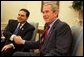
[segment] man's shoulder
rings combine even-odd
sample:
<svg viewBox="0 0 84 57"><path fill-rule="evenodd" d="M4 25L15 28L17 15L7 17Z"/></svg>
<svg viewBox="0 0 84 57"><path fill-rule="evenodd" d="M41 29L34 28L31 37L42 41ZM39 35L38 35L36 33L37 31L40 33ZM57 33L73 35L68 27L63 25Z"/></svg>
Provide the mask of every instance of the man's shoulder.
<svg viewBox="0 0 84 57"><path fill-rule="evenodd" d="M35 29L35 27L31 24L27 22L26 21L27 26L25 26L31 29Z"/></svg>
<svg viewBox="0 0 84 57"><path fill-rule="evenodd" d="M65 27L70 27L67 23L62 21L58 19L55 24L56 26L54 27L58 28L56 27L60 28Z"/></svg>
<svg viewBox="0 0 84 57"><path fill-rule="evenodd" d="M68 23L62 21L60 27L60 29L65 29L68 30L66 29L71 29L69 25L70 24L66 24Z"/></svg>
<svg viewBox="0 0 84 57"><path fill-rule="evenodd" d="M68 25L69 26L66 22L59 20L58 20L60 25L65 26L63 25L67 26Z"/></svg>
<svg viewBox="0 0 84 57"><path fill-rule="evenodd" d="M9 22L16 22L18 20L10 19L9 18Z"/></svg>

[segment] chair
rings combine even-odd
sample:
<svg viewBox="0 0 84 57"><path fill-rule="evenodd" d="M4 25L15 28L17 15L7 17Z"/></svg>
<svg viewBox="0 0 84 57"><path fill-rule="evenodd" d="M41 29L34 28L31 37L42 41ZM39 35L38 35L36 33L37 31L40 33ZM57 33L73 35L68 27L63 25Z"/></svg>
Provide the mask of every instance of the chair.
<svg viewBox="0 0 84 57"><path fill-rule="evenodd" d="M35 31L34 29L33 35L31 41L35 41L36 39L37 34L38 30L39 23L29 22L29 23L35 27ZM30 52L35 52L33 53L38 54L39 50L38 52L37 49L30 49Z"/></svg>
<svg viewBox="0 0 84 57"><path fill-rule="evenodd" d="M38 27L39 23L32 22L28 22L35 27L35 29L33 33L32 39L30 40L35 41L38 30Z"/></svg>
<svg viewBox="0 0 84 57"><path fill-rule="evenodd" d="M83 30L82 30L79 36L75 46L73 54L75 54L75 56L83 56Z"/></svg>
<svg viewBox="0 0 84 57"><path fill-rule="evenodd" d="M76 56L83 56L83 42L83 37L81 37L82 39L80 41L82 42L79 43L78 52L77 51ZM83 34L81 35L83 36Z"/></svg>
<svg viewBox="0 0 84 57"><path fill-rule="evenodd" d="M78 50L80 50L80 46L82 43L83 45L83 39L82 41L83 37L83 27L78 26L75 26L71 27L71 28L73 36L73 40L72 47L71 56L78 56L78 52L79 54L80 52L83 53L82 51L79 52ZM83 46L81 46L81 48L83 48ZM82 56L82 55L83 54L79 55ZM84 49L82 49L82 50L83 50Z"/></svg>
<svg viewBox="0 0 84 57"><path fill-rule="evenodd" d="M1 24L1 39L5 39L4 35L3 37L3 32L5 28L7 25L8 24Z"/></svg>

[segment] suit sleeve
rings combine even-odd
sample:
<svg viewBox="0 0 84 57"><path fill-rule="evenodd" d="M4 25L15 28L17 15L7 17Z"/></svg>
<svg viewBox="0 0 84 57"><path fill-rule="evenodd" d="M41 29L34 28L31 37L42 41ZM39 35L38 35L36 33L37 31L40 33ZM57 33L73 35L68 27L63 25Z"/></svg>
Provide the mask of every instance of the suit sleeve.
<svg viewBox="0 0 84 57"><path fill-rule="evenodd" d="M63 26L56 31L55 30L55 34L56 38L55 36L56 39L55 48L49 51L50 52L45 55L46 56L54 56L52 55L59 56L65 56L69 51L72 41L72 35L70 27L68 25L64 24Z"/></svg>
<svg viewBox="0 0 84 57"><path fill-rule="evenodd" d="M31 32L27 32L24 38L25 40L24 49L35 49L39 48L39 44L37 40L37 42L35 41L28 41L31 40L33 35L34 29L35 28L31 28L31 30L28 30Z"/></svg>
<svg viewBox="0 0 84 57"><path fill-rule="evenodd" d="M10 19L9 21L3 33L3 34L6 38L10 38L12 34L10 31L11 21Z"/></svg>
<svg viewBox="0 0 84 57"><path fill-rule="evenodd" d="M24 37L25 42L24 47L24 49L34 49L39 48L39 44L38 43L34 41L30 41L32 38L34 30L33 26L29 31L29 33L28 31Z"/></svg>
<svg viewBox="0 0 84 57"><path fill-rule="evenodd" d="M26 50L26 48L29 49L39 49L39 44L37 40L37 42L35 41L25 41L25 42L24 46Z"/></svg>
<svg viewBox="0 0 84 57"><path fill-rule="evenodd" d="M4 44L8 44L13 43L8 39L11 37L12 33L10 32L11 26L12 19L11 21L10 19L3 33L4 37L5 35L6 43Z"/></svg>
<svg viewBox="0 0 84 57"><path fill-rule="evenodd" d="M40 42L38 41L28 41L32 39L33 34L33 30L29 31L31 32L26 33L25 38L24 36L25 40L24 49L39 49Z"/></svg>

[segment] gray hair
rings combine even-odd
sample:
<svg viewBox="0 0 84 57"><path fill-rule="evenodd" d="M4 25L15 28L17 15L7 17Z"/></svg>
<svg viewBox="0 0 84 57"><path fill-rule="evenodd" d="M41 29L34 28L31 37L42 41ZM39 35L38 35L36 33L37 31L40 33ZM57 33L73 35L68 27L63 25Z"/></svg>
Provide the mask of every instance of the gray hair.
<svg viewBox="0 0 84 57"><path fill-rule="evenodd" d="M51 3L45 3L43 6L51 5L52 11L58 13L59 12L59 8L57 4Z"/></svg>

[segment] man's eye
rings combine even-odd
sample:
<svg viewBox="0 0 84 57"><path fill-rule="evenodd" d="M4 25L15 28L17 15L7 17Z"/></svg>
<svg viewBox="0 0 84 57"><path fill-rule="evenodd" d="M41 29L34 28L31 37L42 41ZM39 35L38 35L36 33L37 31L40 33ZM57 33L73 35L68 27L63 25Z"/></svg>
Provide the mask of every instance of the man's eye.
<svg viewBox="0 0 84 57"><path fill-rule="evenodd" d="M46 11L47 14L49 11Z"/></svg>
<svg viewBox="0 0 84 57"><path fill-rule="evenodd" d="M17 15L20 16L20 14Z"/></svg>
<svg viewBox="0 0 84 57"><path fill-rule="evenodd" d="M24 17L24 15L22 15L20 16Z"/></svg>

